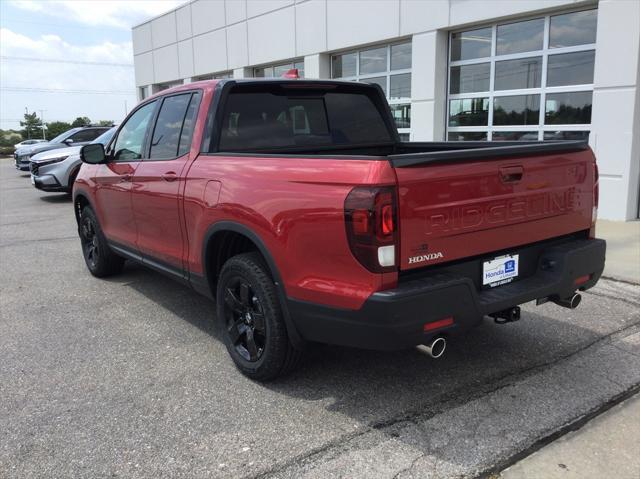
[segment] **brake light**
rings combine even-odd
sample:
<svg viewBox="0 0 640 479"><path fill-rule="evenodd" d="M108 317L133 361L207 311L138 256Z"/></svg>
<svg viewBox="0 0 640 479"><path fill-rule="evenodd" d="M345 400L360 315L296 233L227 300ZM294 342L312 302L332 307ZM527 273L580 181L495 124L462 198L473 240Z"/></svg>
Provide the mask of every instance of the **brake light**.
<svg viewBox="0 0 640 479"><path fill-rule="evenodd" d="M395 187L356 187L350 192L345 201L344 210L347 236L352 253L361 264L372 272L386 272L394 270L396 263L397 244L396 195Z"/></svg>

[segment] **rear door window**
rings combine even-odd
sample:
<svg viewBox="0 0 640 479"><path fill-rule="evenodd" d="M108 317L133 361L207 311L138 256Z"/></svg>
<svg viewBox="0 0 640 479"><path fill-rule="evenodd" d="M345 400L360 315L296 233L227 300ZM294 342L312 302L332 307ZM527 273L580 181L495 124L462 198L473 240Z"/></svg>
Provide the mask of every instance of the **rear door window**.
<svg viewBox="0 0 640 479"><path fill-rule="evenodd" d="M186 112L191 98L191 93L166 97L163 102L158 115L153 132L149 157L154 160L159 159L167 159L176 158L183 124Z"/></svg>
<svg viewBox="0 0 640 479"><path fill-rule="evenodd" d="M393 141L382 114L371 97L366 93L343 92L328 90L312 89L307 92L303 91L262 91L230 92L224 108L219 148L222 151L238 151L265 150L300 146L305 147L323 147L337 145L379 144Z"/></svg>

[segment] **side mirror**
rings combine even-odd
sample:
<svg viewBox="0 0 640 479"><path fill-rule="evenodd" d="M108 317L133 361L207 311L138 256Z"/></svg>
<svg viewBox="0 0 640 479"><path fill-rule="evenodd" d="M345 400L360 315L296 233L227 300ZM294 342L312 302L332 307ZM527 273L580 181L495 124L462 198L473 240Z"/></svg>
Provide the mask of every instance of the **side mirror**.
<svg viewBox="0 0 640 479"><path fill-rule="evenodd" d="M106 158L105 154L104 145L97 143L91 143L93 144L88 144L82 147L80 151L80 156L81 160L85 163L92 164L101 164L106 162Z"/></svg>
<svg viewBox="0 0 640 479"><path fill-rule="evenodd" d="M62 142L64 143L68 146L74 143L74 140L70 138L67 139Z"/></svg>

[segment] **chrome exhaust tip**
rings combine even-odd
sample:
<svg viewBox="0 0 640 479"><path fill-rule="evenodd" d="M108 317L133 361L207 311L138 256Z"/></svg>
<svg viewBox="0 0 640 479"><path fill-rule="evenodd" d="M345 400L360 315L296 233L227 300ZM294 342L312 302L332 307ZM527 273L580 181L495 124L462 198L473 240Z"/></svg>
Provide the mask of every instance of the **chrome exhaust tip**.
<svg viewBox="0 0 640 479"><path fill-rule="evenodd" d="M566 298L553 298L553 302L558 305L569 309L573 309L577 308L580 303L582 298L579 293L574 293L573 295Z"/></svg>
<svg viewBox="0 0 640 479"><path fill-rule="evenodd" d="M435 359L442 357L445 351L446 347L446 339L440 336L433 339L426 345L418 345L417 348L427 354L431 357Z"/></svg>

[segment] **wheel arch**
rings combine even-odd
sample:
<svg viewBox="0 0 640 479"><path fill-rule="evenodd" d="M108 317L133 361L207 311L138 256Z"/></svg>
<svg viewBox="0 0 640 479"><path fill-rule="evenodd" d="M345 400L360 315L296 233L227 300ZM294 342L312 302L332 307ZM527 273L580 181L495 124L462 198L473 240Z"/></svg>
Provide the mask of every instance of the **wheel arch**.
<svg viewBox="0 0 640 479"><path fill-rule="evenodd" d="M76 221L79 224L81 214L82 210L85 206L89 206L95 211L96 211L93 204L87 195L83 191L78 191L73 194L73 200L74 210Z"/></svg>
<svg viewBox="0 0 640 479"><path fill-rule="evenodd" d="M283 281L276 263L271 253L260 236L248 227L242 224L231 221L222 221L216 223L208 228L203 241L202 261L204 276L204 282L211 297L215 297L218 276L226 260L238 254L253 251L260 253L275 285L280 305L285 321L290 340L297 348L302 348L304 343L289 313L287 298ZM195 285L196 289L200 289Z"/></svg>

